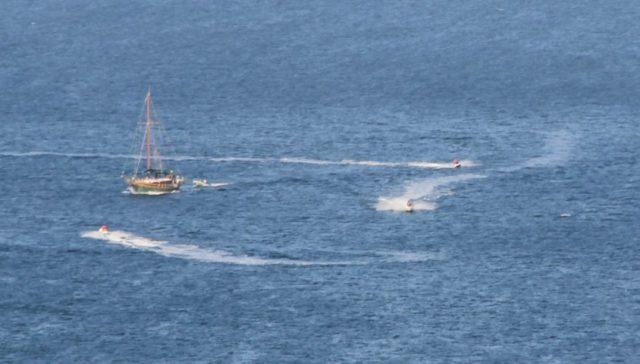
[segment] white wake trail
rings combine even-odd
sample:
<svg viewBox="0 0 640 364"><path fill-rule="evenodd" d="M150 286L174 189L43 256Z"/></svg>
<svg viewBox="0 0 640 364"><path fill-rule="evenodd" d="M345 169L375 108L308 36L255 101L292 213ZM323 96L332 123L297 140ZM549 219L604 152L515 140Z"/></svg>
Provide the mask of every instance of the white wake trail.
<svg viewBox="0 0 640 364"><path fill-rule="evenodd" d="M542 156L532 158L524 163L524 167L545 167L562 165L566 163L570 158L573 147L573 137L568 131L558 131L549 135L546 140L544 149L546 154Z"/></svg>
<svg viewBox="0 0 640 364"><path fill-rule="evenodd" d="M107 242L141 250L150 251L164 256L212 263L216 263L257 266L264 265L291 265L302 266L336 264L349 264L342 262L331 263L321 262L300 261L289 259L272 259L239 255L234 255L224 251L207 249L199 247L195 245L181 244L173 244L166 241L155 240L122 231L111 231L107 233L103 233L98 231L88 231L81 234L82 237L100 240Z"/></svg>
<svg viewBox="0 0 640 364"><path fill-rule="evenodd" d="M200 156L175 155L173 156L163 156L161 159L169 161L200 161L220 163L275 163L296 164L326 166L332 165L341 166L355 166L374 167L397 168L438 169L454 169L452 162L422 161L396 162L390 162L366 160L359 160L345 159L337 161L306 158L286 157L247 157L225 156L218 157ZM29 152L0 152L0 156L9 157L38 157L45 156L75 158L93 158L116 159L134 159L139 158L134 155L95 153L69 153L42 151L31 151ZM460 160L461 167L474 167L479 164L471 160Z"/></svg>
<svg viewBox="0 0 640 364"><path fill-rule="evenodd" d="M362 166L373 167L402 168L435 169L454 169L453 162L435 162L421 161L399 162L389 162L365 160L356 160L346 159L338 161L311 159L305 158L285 157L279 159L280 162L285 163L320 165ZM460 165L467 168L477 166L476 162L469 160L461 160Z"/></svg>
<svg viewBox="0 0 640 364"><path fill-rule="evenodd" d="M553 167L563 165L567 163L571 157L572 152L574 145L574 138L572 134L565 130L549 133L546 137L542 155L531 158L523 163L515 166L502 168L498 169L498 171L505 172L512 172L527 168Z"/></svg>
<svg viewBox="0 0 640 364"><path fill-rule="evenodd" d="M337 261L311 261L288 259L276 259L237 255L225 251L202 248L196 245L184 244L178 244L147 238L123 231L112 231L105 233L98 231L88 231L81 233L81 237L99 240L106 242L140 250L152 252L167 257L186 259L210 263L215 263L252 266L281 265L290 266L325 266L370 264L370 262L363 260ZM382 261L389 262L409 263L440 259L432 254L413 252L374 252L373 254L382 257Z"/></svg>
<svg viewBox="0 0 640 364"><path fill-rule="evenodd" d="M485 178L487 175L471 174L463 174L455 176L439 177L410 182L406 186L403 193L393 196L380 196L374 207L379 211L406 211L407 201L412 199L413 205L413 211L431 211L437 209L438 206L436 200L447 192L439 191L440 188L450 184L472 179ZM512 172L527 168L538 168L560 166L565 164L570 160L574 144L574 137L569 131L563 130L548 133L541 155L532 158L518 165L490 170L488 172L489 176L492 172Z"/></svg>
<svg viewBox="0 0 640 364"><path fill-rule="evenodd" d="M378 211L397 211L402 212L406 211L406 204L408 200L413 200L413 211L431 211L437 208L436 200L443 195L448 194L447 192L440 190L445 186L464 181L474 179L485 178L485 175L475 174L460 174L458 175L430 178L414 181L407 184L401 194L389 196L380 196L374 207Z"/></svg>

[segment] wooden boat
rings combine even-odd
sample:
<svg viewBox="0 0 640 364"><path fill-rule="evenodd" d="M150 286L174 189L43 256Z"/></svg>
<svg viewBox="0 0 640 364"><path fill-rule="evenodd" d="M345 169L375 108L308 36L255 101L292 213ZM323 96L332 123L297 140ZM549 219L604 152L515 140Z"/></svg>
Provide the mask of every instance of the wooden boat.
<svg viewBox="0 0 640 364"><path fill-rule="evenodd" d="M158 126L160 122L156 118L152 121L152 103L150 89L146 96L145 101L146 117L144 127L145 131L140 153L137 159L136 166L132 174L124 177L132 193L141 194L163 194L173 192L179 190L184 180L184 178L170 169L163 166L163 162L158 150L158 144L156 138L157 131L154 135L154 127ZM146 164L144 171L140 171L140 165L144 157Z"/></svg>

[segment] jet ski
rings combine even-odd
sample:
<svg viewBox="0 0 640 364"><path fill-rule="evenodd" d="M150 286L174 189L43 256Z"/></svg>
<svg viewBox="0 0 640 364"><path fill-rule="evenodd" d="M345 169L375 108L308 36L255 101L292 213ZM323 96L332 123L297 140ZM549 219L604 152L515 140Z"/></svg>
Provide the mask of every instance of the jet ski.
<svg viewBox="0 0 640 364"><path fill-rule="evenodd" d="M208 186L208 182L207 179L193 179L193 185L196 187L204 187Z"/></svg>
<svg viewBox="0 0 640 364"><path fill-rule="evenodd" d="M455 169L460 168L462 166L460 161L458 159L454 159L452 162L452 167Z"/></svg>
<svg viewBox="0 0 640 364"><path fill-rule="evenodd" d="M405 212L411 213L412 212L413 212L414 205L412 199L408 199L405 205Z"/></svg>

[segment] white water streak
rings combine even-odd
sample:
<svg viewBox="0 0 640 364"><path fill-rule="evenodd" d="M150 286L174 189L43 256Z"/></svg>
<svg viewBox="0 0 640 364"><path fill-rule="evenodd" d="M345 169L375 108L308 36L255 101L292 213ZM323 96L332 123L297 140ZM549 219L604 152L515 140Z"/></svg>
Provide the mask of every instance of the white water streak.
<svg viewBox="0 0 640 364"><path fill-rule="evenodd" d="M467 180L485 178L486 176L478 174L460 174L458 175L430 178L413 181L407 184L401 194L393 196L380 196L374 208L379 211L397 211L402 212L406 211L406 204L408 200L413 200L413 211L421 211L425 210L430 211L435 210L437 206L436 200L445 193L439 189L445 186Z"/></svg>
<svg viewBox="0 0 640 364"><path fill-rule="evenodd" d="M211 182L213 183L208 183L203 186L203 187L216 188L221 188L227 186L228 186L232 183L224 182Z"/></svg>
<svg viewBox="0 0 640 364"><path fill-rule="evenodd" d="M198 246L189 244L175 244L164 241L156 240L121 231L112 231L105 233L97 231L82 232L81 237L99 240L106 242L140 250L152 252L167 257L178 258L203 262L252 266L278 265L301 266L359 265L370 263L362 260L340 261L311 261L288 259L275 259L256 257L244 255L235 255L226 251L202 248ZM371 254L382 256L382 261L407 263L438 259L439 257L431 254L415 252L375 252Z"/></svg>
<svg viewBox="0 0 640 364"><path fill-rule="evenodd" d="M303 158L297 158L285 157L278 160L283 163L292 163L318 165L331 165L354 166L384 167L395 168L408 168L431 169L454 169L452 162L431 162L421 161L399 162L388 162L365 160L356 160L346 159L338 161L322 160ZM460 161L462 167L473 167L478 165L469 159Z"/></svg>
<svg viewBox="0 0 640 364"><path fill-rule="evenodd" d="M454 168L451 162L424 161L392 162L346 159L338 161L311 159L307 158L285 157L278 158L276 157L232 157L180 156L163 156L162 159L172 161L197 161L220 162L261 163L275 163L298 164L326 166L329 165L398 168L439 169L450 169ZM76 158L93 158L116 159L135 159L139 157L132 155L95 153L69 153L38 151L32 151L30 152L0 152L0 156L11 157L35 157L46 156ZM473 167L477 166L476 162L469 160L461 160L461 167Z"/></svg>
<svg viewBox="0 0 640 364"><path fill-rule="evenodd" d="M169 194L179 193L180 191L181 190L161 191L136 191L133 187L129 187L123 191L123 194L138 195L159 196Z"/></svg>
<svg viewBox="0 0 640 364"><path fill-rule="evenodd" d="M573 146L573 142L572 135L566 131L559 131L561 132L556 132L549 135L545 142L544 150L546 154L542 156L532 158L523 164L526 167L543 167L563 165L569 160Z"/></svg>
<svg viewBox="0 0 640 364"><path fill-rule="evenodd" d="M545 144L543 148L543 154L542 155L531 158L523 163L515 166L498 169L498 171L505 172L512 172L526 168L554 167L566 164L571 157L574 142L572 134L567 131L556 131L549 134L545 140Z"/></svg>
<svg viewBox="0 0 640 364"><path fill-rule="evenodd" d="M380 196L375 206L376 210L381 211L398 211L402 212L406 211L407 200L413 200L413 211L419 211L424 210L431 211L438 208L436 201L442 194L438 189L447 185L470 179L485 178L485 175L471 174L462 174L457 176L439 177L409 182L406 186L403 193L393 196ZM552 167L566 164L571 157L574 141L573 135L569 131L562 130L549 133L545 141L542 155L531 158L523 163L511 167L501 168L494 170L500 172L512 172L526 168L531 168Z"/></svg>
<svg viewBox="0 0 640 364"><path fill-rule="evenodd" d="M256 257L238 255L234 255L225 251L206 249L194 245L182 244L172 244L166 241L155 240L122 231L112 231L107 233L103 233L98 231L88 231L81 234L82 237L100 240L136 249L153 252L164 256L192 260L214 263L220 263L240 265L292 265L305 266L317 264L318 265L329 264L327 263L302 261L287 259L271 259Z"/></svg>

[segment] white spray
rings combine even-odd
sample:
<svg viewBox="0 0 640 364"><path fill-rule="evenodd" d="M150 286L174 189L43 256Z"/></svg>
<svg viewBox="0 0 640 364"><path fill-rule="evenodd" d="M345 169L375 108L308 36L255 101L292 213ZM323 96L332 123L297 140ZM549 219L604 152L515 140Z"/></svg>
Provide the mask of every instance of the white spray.
<svg viewBox="0 0 640 364"><path fill-rule="evenodd" d="M245 255L235 255L231 253L219 250L203 248L189 244L176 244L165 241L151 239L123 231L88 231L82 233L81 237L99 240L135 249L152 252L163 256L212 263L216 263L251 266L279 265L300 266L358 265L371 263L364 260L336 261L310 261L290 259L275 259L249 256ZM397 262L401 263L420 262L428 260L442 259L441 254L433 254L413 252L367 252L368 255L372 254L380 256L382 262Z"/></svg>
<svg viewBox="0 0 640 364"><path fill-rule="evenodd" d="M445 186L467 180L484 178L484 175L476 174L462 174L458 175L430 178L414 181L407 184L401 194L393 196L380 196L375 206L376 210L381 211L406 211L406 205L408 200L413 200L413 211L429 210L435 210L437 206L436 200L443 195L451 193L441 189Z"/></svg>

